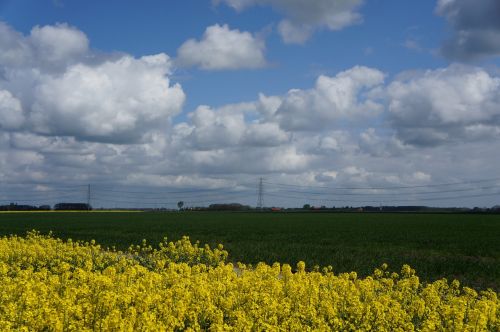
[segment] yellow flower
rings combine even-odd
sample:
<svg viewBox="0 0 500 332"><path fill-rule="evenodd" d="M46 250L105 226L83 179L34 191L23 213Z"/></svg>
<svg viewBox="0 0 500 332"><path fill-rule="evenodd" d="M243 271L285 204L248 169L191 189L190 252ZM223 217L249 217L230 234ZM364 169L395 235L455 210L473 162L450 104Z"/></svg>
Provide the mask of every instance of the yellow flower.
<svg viewBox="0 0 500 332"><path fill-rule="evenodd" d="M227 262L228 253L220 246L214 249L191 242L187 236L176 242L163 241L156 249L144 242L139 246L131 246L128 251L104 250L93 241L87 243L61 240L31 232L25 237L12 236L0 238L0 331L168 331L177 330L246 331L250 330L281 331L434 331L500 331L498 294L491 290L478 292L466 287L461 288L459 281L440 280L423 285L412 268L404 264L400 275L388 272L386 263L376 270L372 276L360 279L356 272L334 275L332 266L307 272L305 262L297 262L297 272L293 273L290 265L275 263L271 266L261 263L252 268L242 263L234 265Z"/></svg>

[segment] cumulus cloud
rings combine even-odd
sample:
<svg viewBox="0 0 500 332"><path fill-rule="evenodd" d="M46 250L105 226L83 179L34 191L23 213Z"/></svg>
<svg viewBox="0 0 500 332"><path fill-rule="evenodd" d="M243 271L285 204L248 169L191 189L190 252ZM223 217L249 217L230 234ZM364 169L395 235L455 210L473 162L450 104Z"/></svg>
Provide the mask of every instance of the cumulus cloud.
<svg viewBox="0 0 500 332"><path fill-rule="evenodd" d="M309 25L302 24L302 25L293 24L288 20L284 20L279 23L278 27L278 31L281 36L283 40L286 44L304 44L311 36L313 32L313 28Z"/></svg>
<svg viewBox="0 0 500 332"><path fill-rule="evenodd" d="M186 164L191 164L194 169L205 174L218 176L232 174L249 175L279 173L298 173L305 172L311 165L314 156L307 155L300 152L292 145L284 145L282 146L263 148L252 147L245 149L217 149L206 151L194 151L184 156Z"/></svg>
<svg viewBox="0 0 500 332"><path fill-rule="evenodd" d="M223 70L246 69L265 67L266 63L264 52L265 52L265 44L263 39L253 36L251 33L235 29L231 30L228 25L219 25L217 24L206 28L205 32L201 40L190 39L180 46L178 50L178 64L185 66L197 66L205 70Z"/></svg>
<svg viewBox="0 0 500 332"><path fill-rule="evenodd" d="M113 140L121 142L132 142L138 139L148 130L168 121L169 117L178 114L186 97L179 85L170 86L167 76L170 69L169 58L164 54L136 59L126 56L114 61L107 61L97 66L91 66L80 64L68 68L62 76L42 76L36 88L31 112L29 116L30 122L36 132L53 135L71 135L90 140Z"/></svg>
<svg viewBox="0 0 500 332"><path fill-rule="evenodd" d="M199 150L208 150L233 147L241 149L249 147L269 147L278 146L287 141L289 137L276 123L271 123L261 119L251 122L246 118L246 114L256 114L261 106L260 102L253 103L247 103L228 105L218 109L213 109L205 105L200 106L193 112L189 114L190 123L179 123L175 128L179 134L183 135L183 140L192 148Z"/></svg>
<svg viewBox="0 0 500 332"><path fill-rule="evenodd" d="M281 145L285 143L290 139L290 135L282 130L277 123L253 123L248 125L245 131L243 142L244 145L269 147Z"/></svg>
<svg viewBox="0 0 500 332"><path fill-rule="evenodd" d="M304 172L307 168L316 169L322 174L332 171L324 169L325 165L338 160L342 155L351 156L359 150L356 141L356 135L347 131L331 129L341 127L350 121L373 120L382 111L383 105L377 100L372 98L373 90L382 88L385 74L375 69L364 67L355 67L331 77L321 75L313 88L306 90L292 90L285 94L268 96L261 93L255 101L228 105L216 108L204 105L200 106L188 116L187 121L176 124L169 144L175 151L169 152L176 155L175 162L179 165L183 165L183 171L202 172L209 174L233 173L254 174L275 172L296 173Z"/></svg>
<svg viewBox="0 0 500 332"><path fill-rule="evenodd" d="M85 34L77 29L66 24L59 24L52 26L34 27L29 36L24 36L3 23L0 23L0 45L7 50L0 55L0 69L3 75L0 79L0 113L4 119L0 127L10 130L26 130L49 136L71 136L81 140L124 143L131 143L140 141L152 131L164 128L169 124L170 119L181 111L185 98L182 88L177 84L171 85L168 77L171 73L172 63L169 57L165 54L135 58L129 55L109 56L102 54L98 57L89 49L89 42Z"/></svg>
<svg viewBox="0 0 500 332"><path fill-rule="evenodd" d="M330 130L314 132L293 132L293 143L301 153L308 155L312 155L320 159L320 160L326 157L334 159L343 154L348 155L357 153L358 147L356 142L354 133L347 129L338 129L336 130Z"/></svg>
<svg viewBox="0 0 500 332"><path fill-rule="evenodd" d="M81 31L66 24L58 24L53 26L48 25L43 27L37 26L32 29L29 38L29 40L34 49L34 51L41 60L58 65L67 61L77 59L88 52L89 46L89 41L86 35Z"/></svg>
<svg viewBox="0 0 500 332"><path fill-rule="evenodd" d="M184 188L199 188L199 187L215 189L220 188L228 188L237 186L237 183L228 179L214 179L205 177L198 175L191 175L187 176L183 175L163 175L139 173L134 173L128 175L125 181L126 185L131 185L142 186L146 185L152 187L174 186ZM216 196L216 192L211 195Z"/></svg>
<svg viewBox="0 0 500 332"><path fill-rule="evenodd" d="M244 115L240 113L233 114L227 113L217 112L211 109L207 106L199 106L196 111L190 114L190 117L193 125L190 137L194 146L201 150L208 150L220 147L237 145L240 141L246 126L244 119Z"/></svg>
<svg viewBox="0 0 500 332"><path fill-rule="evenodd" d="M267 121L274 117L275 114L281 105L282 103L282 98L279 96L267 96L260 92L258 100L256 104L256 108L263 118Z"/></svg>
<svg viewBox="0 0 500 332"><path fill-rule="evenodd" d="M321 75L310 89L293 89L278 95L258 94L255 100L216 107L201 105L174 123L169 123L171 118L180 112L185 96L180 86L171 83L172 60L165 54L135 58L125 54L96 56L83 32L63 24L35 29L26 37L4 24L0 24L0 94L0 180L4 189L10 184L22 183L33 188L50 188L53 183L98 183L104 187L123 186L211 188L242 188L251 194L245 203L254 204L256 179L262 176L277 182L318 186L381 186L430 183L437 178L446 183L473 177L478 173L487 175L497 172L500 131L500 84L498 76L480 68L456 66L418 73L401 74L384 84L384 74L377 69L357 66L331 76ZM303 198L294 201L268 197L269 204L295 205L304 203ZM97 205L120 206L121 202L106 203L104 196L93 196ZM56 50L49 47L55 40L63 44ZM456 166L452 176L449 171L449 164ZM232 193L221 198L234 199Z"/></svg>
<svg viewBox="0 0 500 332"><path fill-rule="evenodd" d="M184 134L178 141L189 142L189 147L184 154L186 163L198 165L198 172L202 169L214 172L219 168L229 172L236 172L235 164L246 172L280 172L302 172L307 166L314 174L312 182L328 179L348 183L353 178L372 186L376 178L380 185L387 184L410 183L418 180L413 174L433 173L423 164L408 166L402 161L422 153L422 149L432 149L426 151L442 151L457 143L477 142L479 146L500 138L499 115L499 78L481 68L454 65L449 67L423 72L403 73L397 76L389 84L384 84L384 74L376 69L361 67L355 67L331 77L320 76L312 89L291 90L283 95L269 96L262 94L253 102L226 106L216 109L205 106L198 109L191 115L189 123L182 123L175 127ZM289 168L273 159L272 168L265 168L248 156L255 156L254 148L278 154L293 151L291 160L298 156L307 160L305 164L294 162L294 167ZM427 152L425 159L428 163L441 152ZM361 172L356 163L369 166L370 172ZM262 154L257 160L271 160L269 154ZM399 160L396 166L389 166L389 160ZM402 170L396 178L390 174L398 171L399 166ZM359 121L350 129L349 123L362 119L366 121ZM329 175L338 172L339 176L335 179ZM331 164L338 165L336 169L327 168ZM237 162L234 158L240 158L245 163ZM225 165L223 161L230 162L231 166ZM388 161L380 164L381 159Z"/></svg>
<svg viewBox="0 0 500 332"><path fill-rule="evenodd" d="M278 29L285 43L304 43L317 28L325 28L331 30L339 30L348 26L361 22L362 18L357 11L364 1L362 0L261 0L214 0L215 4L224 3L238 11L244 10L245 8L257 5L264 6L270 6L286 17L279 24Z"/></svg>
<svg viewBox="0 0 500 332"><path fill-rule="evenodd" d="M420 44L417 40L409 38L410 39L405 40L405 42L401 45L404 47L409 50L418 52L422 52L423 50L422 46Z"/></svg>
<svg viewBox="0 0 500 332"><path fill-rule="evenodd" d="M11 66L15 65L24 64L31 60L32 54L32 50L29 44L27 39L21 34L13 29L5 23L0 21L0 48L3 52L0 52L0 65L7 65Z"/></svg>
<svg viewBox="0 0 500 332"><path fill-rule="evenodd" d="M13 130L18 129L21 127L25 120L22 110L21 104L19 100L14 97L9 91L4 90L0 90L0 128L8 130Z"/></svg>
<svg viewBox="0 0 500 332"><path fill-rule="evenodd" d="M27 37L23 35L3 22L0 22L0 46L2 50L0 57L0 65L12 67L21 66L27 66L46 67L43 69L56 69L75 62L79 61L89 53L89 41L86 35L81 31L74 27L65 24L61 24L42 26L35 26Z"/></svg>
<svg viewBox="0 0 500 332"><path fill-rule="evenodd" d="M462 60L466 61L487 56L496 56L500 55L500 2L496 0L485 0L481 1L469 0L439 0L435 11L446 18L453 30L453 35L442 44L441 52L447 57L454 60Z"/></svg>
<svg viewBox="0 0 500 332"><path fill-rule="evenodd" d="M374 128L368 128L359 135L359 139L358 144L360 151L368 154L374 157L380 157L401 156L411 148L406 145L398 138L391 132L387 135L382 135Z"/></svg>
<svg viewBox="0 0 500 332"><path fill-rule="evenodd" d="M465 138L468 128L480 125L493 125L493 129L500 124L500 78L492 75L480 68L457 66L451 66L446 68L428 71L413 75L405 79L395 79L387 88L388 106L393 126L397 132L399 137L406 142L417 145L431 145L443 143L460 137Z"/></svg>
<svg viewBox="0 0 500 332"><path fill-rule="evenodd" d="M382 105L362 93L368 89L373 88L383 83L384 74L378 70L366 67L358 66L342 72L333 77L321 76L317 79L315 87L309 90L292 89L284 96L281 104L276 112L276 116L282 128L289 130L312 130L335 127L335 121L354 120L358 118L364 118L376 115L382 110Z"/></svg>

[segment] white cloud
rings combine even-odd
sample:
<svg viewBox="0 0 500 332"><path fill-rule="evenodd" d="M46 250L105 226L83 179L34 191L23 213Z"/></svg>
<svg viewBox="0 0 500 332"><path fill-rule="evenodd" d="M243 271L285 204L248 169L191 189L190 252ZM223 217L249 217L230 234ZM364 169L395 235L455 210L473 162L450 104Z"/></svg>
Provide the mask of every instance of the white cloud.
<svg viewBox="0 0 500 332"><path fill-rule="evenodd" d="M20 33L16 31L3 22L0 22L0 46L2 50L0 57L0 64L11 67L28 66L42 68L46 70L51 69L61 69L66 65L80 61L89 54L89 42L87 36L81 31L66 24L61 24L42 26L35 26L28 36L24 36Z"/></svg>
<svg viewBox="0 0 500 332"><path fill-rule="evenodd" d="M291 23L289 20L282 20L278 26L278 30L284 42L288 44L303 44L309 39L313 32L313 28L309 25L299 25Z"/></svg>
<svg viewBox="0 0 500 332"><path fill-rule="evenodd" d="M66 24L58 24L54 26L47 25L42 27L37 26L32 29L29 37L31 44L34 48L37 55L42 61L46 61L51 63L60 64L66 61L78 58L88 52L89 44L88 38L86 36L83 32Z"/></svg>
<svg viewBox="0 0 500 332"><path fill-rule="evenodd" d="M199 187L215 189L220 188L234 187L236 185L234 181L219 179L211 179L197 175L193 176L191 175L187 176L181 175L162 175L138 173L134 173L128 175L125 181L126 184L131 185L135 185L157 187L174 186L184 188L199 188Z"/></svg>
<svg viewBox="0 0 500 332"><path fill-rule="evenodd" d="M374 157L379 157L400 156L407 152L410 147L406 146L401 140L394 136L392 132L388 135L383 136L379 134L375 128L368 128L359 135L359 140L358 144L359 148L362 152L367 153Z"/></svg>
<svg viewBox="0 0 500 332"><path fill-rule="evenodd" d="M241 140L246 126L243 113L238 112L233 114L226 112L218 112L209 108L208 106L199 106L194 113L190 113L190 118L193 125L191 133L189 137L194 147L201 150L208 150L221 147L238 145Z"/></svg>
<svg viewBox="0 0 500 332"><path fill-rule="evenodd" d="M343 129L339 130L334 130L302 132L292 132L293 141L292 142L300 152L309 155L313 155L321 159L326 157L331 158L335 158L338 156L343 154L348 155L355 153L358 149L354 135L347 129Z"/></svg>
<svg viewBox="0 0 500 332"><path fill-rule="evenodd" d="M25 63L31 59L31 49L29 44L25 38L18 32L14 30L9 26L3 22L0 21L0 48L3 52L0 52L0 65L7 65L11 66L20 64Z"/></svg>
<svg viewBox="0 0 500 332"><path fill-rule="evenodd" d="M491 75L483 69L459 66L451 66L447 68L427 71L420 74L413 75L405 79L396 79L387 87L388 105L394 126L400 138L409 143L420 145L427 145L438 144L456 138L464 137L464 130L466 126L481 124L500 125L500 78Z"/></svg>
<svg viewBox="0 0 500 332"><path fill-rule="evenodd" d="M170 86L167 76L170 70L170 59L164 54L137 59L125 56L115 61L108 61L96 66L92 66L80 64L69 67L62 76L42 76L35 90L33 107L29 117L31 124L36 132L52 135L75 136L82 139L129 142L137 140L150 129L165 126L169 118L179 113L186 97L179 85Z"/></svg>
<svg viewBox="0 0 500 332"><path fill-rule="evenodd" d="M330 150L331 151L338 151L340 148L338 140L336 138L328 136L321 138L319 145L320 149L326 151Z"/></svg>
<svg viewBox="0 0 500 332"><path fill-rule="evenodd" d="M185 66L197 66L205 70L227 70L257 68L263 67L267 64L264 55L265 49L265 44L263 39L254 36L248 32L242 32L238 30L231 30L228 25L219 25L217 24L206 28L205 32L201 40L190 39L180 46L178 50L178 64Z"/></svg>
<svg viewBox="0 0 500 332"><path fill-rule="evenodd" d="M411 38L406 40L405 41L403 44L404 47L409 50L418 52L422 52L423 50L422 46L420 44L417 40Z"/></svg>
<svg viewBox="0 0 500 332"><path fill-rule="evenodd" d="M127 55L96 54L89 46L83 33L65 25L38 28L27 37L0 23L0 69L0 180L5 188L10 183L41 184L48 189L54 183L100 183L103 187L122 186L231 188L235 186L245 188L251 193L247 203L254 204L256 179L261 176L281 183L338 187L381 186L429 183L436 179L445 182L477 178L477 174L495 177L499 163L500 115L499 77L480 68L456 66L419 73L405 73L384 84L384 73L374 68L355 67L331 76L320 76L310 89L293 89L280 95L259 94L254 101L216 107L201 106L175 124L169 124L170 119L180 112L185 96L180 86L171 83L172 61L164 54L138 58ZM41 54L50 50L39 46L48 44L59 39L65 46L41 58ZM38 47L34 39L37 34L48 34L38 39ZM277 201L267 197L269 205Z"/></svg>
<svg viewBox="0 0 500 332"><path fill-rule="evenodd" d="M251 6L256 4L256 0L213 0L213 3L217 4L221 3L225 3L229 6L233 8L238 11L240 11L247 7Z"/></svg>
<svg viewBox="0 0 500 332"><path fill-rule="evenodd" d="M266 6L270 6L285 16L285 19L281 21L278 28L283 40L287 43L304 43L315 29L324 28L331 30L339 30L351 25L358 23L362 20L361 16L357 11L363 2L362 0L213 0L215 4L224 3L238 11L241 11L248 7L257 5Z"/></svg>
<svg viewBox="0 0 500 332"><path fill-rule="evenodd" d="M282 103L282 98L278 96L267 96L260 92L257 104L257 109L265 119L269 119L272 118L281 105Z"/></svg>
<svg viewBox="0 0 500 332"><path fill-rule="evenodd" d="M224 106L218 109L213 109L208 106L203 105L198 107L194 112L189 114L190 123L181 123L175 126L176 132L183 136L182 140L192 148L198 150L208 150L233 147L241 148L254 146L261 147L267 147L278 146L286 142L289 138L288 134L279 128L278 124L257 120L252 123L247 120L245 114L249 112L253 114L257 112L260 102L254 103L245 103L229 105Z"/></svg>
<svg viewBox="0 0 500 332"><path fill-rule="evenodd" d="M275 150L269 154L263 159L261 161L267 163L265 164L269 171L280 172L288 172L292 173L297 172L302 172L306 171L311 164L313 156L302 154L293 146L291 146L284 148Z"/></svg>
<svg viewBox="0 0 500 332"><path fill-rule="evenodd" d="M23 115L22 108L20 101L13 96L9 91L4 90L0 90L0 128L8 130L12 130L19 129L23 124L25 120Z"/></svg>
<svg viewBox="0 0 500 332"><path fill-rule="evenodd" d="M381 111L382 106L375 101L363 95L364 90L373 88L383 83L384 77L383 73L375 69L358 66L338 74L334 77L321 76L317 79L315 87L309 90L291 90L285 95L276 115L281 127L287 130L312 130L336 127L336 120L355 120L359 118L364 118L376 115Z"/></svg>
<svg viewBox="0 0 500 332"><path fill-rule="evenodd" d="M282 144L287 142L290 138L288 134L279 128L279 125L275 123L252 123L246 128L242 142L244 145L255 146L267 146L269 147L282 145Z"/></svg>
<svg viewBox="0 0 500 332"><path fill-rule="evenodd" d="M500 2L496 0L484 0L480 1L472 0L439 0L435 12L445 17L453 29L453 33L443 44L441 48L442 54L448 58L456 60L468 61L483 57L500 55Z"/></svg>
<svg viewBox="0 0 500 332"><path fill-rule="evenodd" d="M473 141L478 140L482 141L486 141L500 138L500 125L496 124L474 124L465 126L464 131L464 135L468 140Z"/></svg>
<svg viewBox="0 0 500 332"><path fill-rule="evenodd" d="M420 171L417 171L413 173L413 176L416 180L421 181L427 181L427 182L431 180L431 175Z"/></svg>
<svg viewBox="0 0 500 332"><path fill-rule="evenodd" d="M171 73L172 64L170 58L165 54L137 58L127 55L107 55L103 53L97 55L89 49L89 42L85 34L77 29L66 24L59 24L52 26L34 27L28 37L24 36L3 23L0 23L0 45L7 50L0 54L0 69L2 73L0 80L1 102L0 111L4 118L0 127L12 130L27 130L48 136L71 136L81 140L127 143L136 142L148 136L151 131L166 128L171 118L181 111L185 98L182 88L178 84L171 85L168 77Z"/></svg>

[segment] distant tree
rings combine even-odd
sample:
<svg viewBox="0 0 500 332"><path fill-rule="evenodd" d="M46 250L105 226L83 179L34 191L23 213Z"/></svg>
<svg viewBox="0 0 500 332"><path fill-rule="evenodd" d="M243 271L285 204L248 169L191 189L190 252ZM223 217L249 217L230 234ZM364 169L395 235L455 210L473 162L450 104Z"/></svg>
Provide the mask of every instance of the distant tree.
<svg viewBox="0 0 500 332"><path fill-rule="evenodd" d="M78 211L92 210L92 207L89 205L85 203L58 203L54 205L54 210L80 210Z"/></svg>
<svg viewBox="0 0 500 332"><path fill-rule="evenodd" d="M303 209L310 209L311 208L310 204L304 204L303 207Z"/></svg>
<svg viewBox="0 0 500 332"><path fill-rule="evenodd" d="M181 209L182 209L183 205L184 207L184 202L183 201L179 201L177 204L178 208Z"/></svg>

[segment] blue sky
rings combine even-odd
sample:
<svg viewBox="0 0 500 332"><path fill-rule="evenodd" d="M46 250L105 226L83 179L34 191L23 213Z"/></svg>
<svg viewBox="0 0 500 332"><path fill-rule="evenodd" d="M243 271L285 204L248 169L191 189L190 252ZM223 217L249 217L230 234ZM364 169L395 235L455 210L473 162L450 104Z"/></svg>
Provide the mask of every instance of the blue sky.
<svg viewBox="0 0 500 332"><path fill-rule="evenodd" d="M261 176L275 183L286 183L313 189L361 187L365 188L409 186L415 195L403 200L414 204L428 204L416 190L426 185L462 183L447 189L462 194L452 205L494 205L499 188L472 185L469 180L488 179L496 186L498 159L494 154L500 143L500 82L499 73L500 37L500 7L495 0L424 0L313 0L224 0L150 1L2 0L0 10L0 102L0 181L24 190L57 191L57 185L85 185L92 182L129 190L139 187L162 189L177 188L220 189L223 201L228 189L249 192L243 202L254 205L256 180ZM273 205L296 205L312 197L290 198L269 184ZM354 204L363 200L339 193ZM438 205L451 205L449 199L432 202ZM318 204L331 205L327 194ZM385 193L373 189L364 196ZM0 199L9 200L7 193L0 193Z"/></svg>
<svg viewBox="0 0 500 332"><path fill-rule="evenodd" d="M359 8L364 21L339 32L324 30L318 32L303 45L287 45L281 42L276 30L280 15L268 7L255 7L239 13L224 5L215 5L208 1L149 1L145 4L137 1L58 1L48 0L34 1L7 1L3 6L1 18L19 31L28 34L34 25L49 25L66 22L86 33L93 48L107 52L125 52L138 57L163 52L175 57L178 48L187 39L200 38L206 27L215 24L228 24L231 28L264 35L266 40L266 56L269 62L269 67L253 71L206 72L193 69L178 69L174 77L182 84L189 95L186 106L193 110L198 104L220 105L254 99L258 93L264 91L270 94L281 94L292 88L308 88L319 74L332 74L356 65L376 67L388 74L393 75L407 69L426 69L445 65L447 61L431 53L438 49L447 32L444 18L434 15L435 1L369 1ZM422 50L407 49L404 45L409 40L416 42Z"/></svg>

